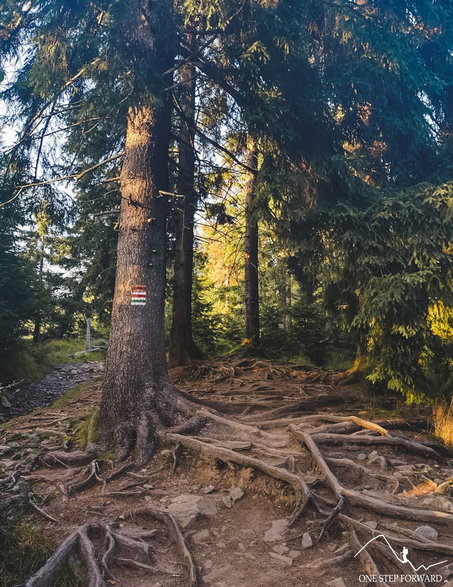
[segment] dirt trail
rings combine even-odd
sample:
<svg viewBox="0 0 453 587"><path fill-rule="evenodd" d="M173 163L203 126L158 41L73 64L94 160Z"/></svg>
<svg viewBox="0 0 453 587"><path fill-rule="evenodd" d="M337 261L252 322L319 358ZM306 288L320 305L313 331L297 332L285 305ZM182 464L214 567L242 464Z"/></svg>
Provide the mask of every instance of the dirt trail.
<svg viewBox="0 0 453 587"><path fill-rule="evenodd" d="M6 420L26 414L40 407L50 406L55 400L77 385L88 382L102 374L103 370L103 362L89 362L65 364L57 366L47 373L40 381L19 386L16 390L7 394L6 398L0 406L0 419Z"/></svg>
<svg viewBox="0 0 453 587"><path fill-rule="evenodd" d="M423 419L416 410L401 420L394 419L370 423L363 395L342 384L338 373L300 370L263 361L246 360L206 363L172 371L173 380L195 399L213 404L199 409L206 417L206 424L196 436L168 434L168 444L148 466L138 469L131 464L114 465L108 458L77 452L72 440L81 422L99 401L99 384L94 384L59 409L43 409L14 421L14 428L0 432L0 467L9 474L2 479L13 495L20 479L32 484L35 497L30 509L58 544L76 531L70 540L86 547L83 563L98 581L86 585L178 587L199 586L226 587L353 587L367 583L362 576L376 574L379 585L423 585L422 581L396 580L396 576L415 574L409 563L401 563L380 538L355 557L360 548L374 537L384 533L398 554L408 546L408 562L428 567L437 580L423 584L445 585L453 576L453 460L423 429ZM172 529L172 519L181 531L179 538ZM37 579L30 586L47 586ZM56 556L63 557L65 550L59 549ZM20 451L21 462L13 460Z"/></svg>

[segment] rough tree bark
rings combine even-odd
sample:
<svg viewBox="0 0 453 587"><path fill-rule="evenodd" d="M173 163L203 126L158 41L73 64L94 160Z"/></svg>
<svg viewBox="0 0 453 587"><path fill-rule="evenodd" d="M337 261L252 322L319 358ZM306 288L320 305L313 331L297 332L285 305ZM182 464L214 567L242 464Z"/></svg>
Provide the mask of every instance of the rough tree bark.
<svg viewBox="0 0 453 587"><path fill-rule="evenodd" d="M246 223L245 232L245 334L246 344L251 348L259 347L260 339L259 298L258 249L259 236L258 231L258 224L256 216L256 206L255 185L256 173L248 170L245 191L245 219ZM257 152L252 145L247 152L246 163L249 168L257 169Z"/></svg>
<svg viewBox="0 0 453 587"><path fill-rule="evenodd" d="M181 109L184 117L181 121L179 140L179 171L177 187L178 194L183 196L182 201L178 201L178 207L176 221L176 234L173 291L173 311L170 341L169 361L171 367L188 364L194 360L203 358L203 354L193 340L192 325L192 293L193 271L194 237L194 218L197 202L197 196L194 183L195 169L195 160L193 128L195 121L195 68L189 64L180 69L182 81L180 103Z"/></svg>
<svg viewBox="0 0 453 587"><path fill-rule="evenodd" d="M115 290L113 304L110 336L101 404L100 421L103 435L107 443L115 449L119 458L126 458L133 450L139 462L146 462L152 456L164 426L175 424L183 412L185 403L171 384L167 373L164 331L164 319L166 228L167 201L160 191L168 191L168 152L170 137L171 104L169 94L162 89L158 98L146 100L146 93L141 93L139 102L128 108L125 151L121 175L121 197ZM170 52L171 43L157 39L147 19L143 18L148 2L135 2L137 21L129 23L135 39L154 59L154 67L159 66L162 73L171 68L173 57Z"/></svg>

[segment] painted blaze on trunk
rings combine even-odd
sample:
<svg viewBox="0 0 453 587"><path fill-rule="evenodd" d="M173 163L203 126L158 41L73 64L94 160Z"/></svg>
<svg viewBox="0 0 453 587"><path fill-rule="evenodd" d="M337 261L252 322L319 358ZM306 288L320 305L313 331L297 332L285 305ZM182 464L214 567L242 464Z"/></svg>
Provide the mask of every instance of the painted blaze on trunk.
<svg viewBox="0 0 453 587"><path fill-rule="evenodd" d="M116 277L109 345L101 406L101 425L106 439L123 457L136 447L140 459L146 460L146 455L154 450L155 437L159 407L169 403L172 389L167 375L164 332L165 261L166 237L166 199L159 192L167 188L167 161L170 121L169 105L165 104L157 108L141 105L130 108L128 114L124 161L121 174L121 199Z"/></svg>

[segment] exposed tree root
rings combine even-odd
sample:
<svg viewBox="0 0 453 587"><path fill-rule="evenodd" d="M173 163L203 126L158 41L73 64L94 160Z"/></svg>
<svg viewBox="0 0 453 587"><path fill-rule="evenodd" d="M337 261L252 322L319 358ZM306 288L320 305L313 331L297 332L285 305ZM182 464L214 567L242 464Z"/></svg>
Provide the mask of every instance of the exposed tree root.
<svg viewBox="0 0 453 587"><path fill-rule="evenodd" d="M102 522L82 525L64 541L41 569L28 580L24 587L47 587L55 583L58 579L59 574L66 565L72 566L77 574L83 569L83 584L89 587L105 587L107 577L111 577L111 567L115 564L126 564L150 571L160 570L152 565L150 544L113 531L111 527ZM141 516L154 518L165 524L169 535L174 544L180 558L187 571L187 587L194 587L198 585L195 565L184 538L174 518L169 514L150 507L146 507L132 512L129 517ZM99 540L102 544L103 554L98 553L99 546L95 547ZM126 556L119 556L118 551L126 552Z"/></svg>
<svg viewBox="0 0 453 587"><path fill-rule="evenodd" d="M93 456L85 452L66 452L61 451L55 452L48 453L42 456L42 461L46 464L50 466L60 466L73 467L84 466L89 465L92 460L93 460Z"/></svg>
<svg viewBox="0 0 453 587"><path fill-rule="evenodd" d="M392 542L420 550L424 552L430 552L445 556L453 557L453 546L442 544L434 541L426 540L422 540L411 531L405 528L395 527L392 529L387 526L385 530L386 537ZM372 536L377 536L383 532L369 526L344 514L339 514L339 520L350 527L359 530ZM399 536L398 533L404 534L404 537Z"/></svg>
<svg viewBox="0 0 453 587"><path fill-rule="evenodd" d="M276 479L286 482L294 489L296 498L296 504L290 518L292 524L297 519L312 498L312 493L307 484L302 476L271 465L260 459L241 454L231 450L216 446L188 437L170 433L165 436L170 441L178 443L201 454L211 458L220 460L227 463L233 463L248 467L254 468Z"/></svg>
<svg viewBox="0 0 453 587"><path fill-rule="evenodd" d="M47 480L42 476L27 476L32 481L45 481L63 489L66 502L71 504L71 494L82 491L97 483L102 484L102 491L93 491L96 500L111 497L130 500L124 503L125 508L153 495L166 494L153 486L149 478L165 469L164 480L172 488L171 470L173 454L173 470L186 466L181 457L187 449L207 458L224 463L234 472L238 466L249 468L289 486L288 491L296 503L288 521L293 524L310 504L322 515L322 522L317 529L317 540L334 537L328 530L333 526L343 526L347 531L349 543L336 550L332 559L317 561L308 566L321 569L350 560L361 563L365 573L377 575L392 564L404 572L404 568L376 541L355 557L367 540L383 532L392 543L447 557L453 557L453 547L418 537L411 529L387 526L379 519L379 531L358 520L354 517L396 518L445 526L453 523L453 513L408 507L409 501L396 501L395 494L405 473L402 466L398 475L392 476L392 467L409 463L392 454L392 449L441 461L447 450L435 443L415 441L399 432L406 427L414 429L425 424L425 420L382 420L375 423L360 417L313 413L317 407L356 398L336 391L293 401L287 399L303 398L307 389L311 394L317 386L282 393L282 397L265 385L234 380L234 400L245 399L250 390L263 391L264 401L222 403L200 400L180 393L172 406L168 399L156 400L152 413L138 418L129 429L120 431L125 437L123 457L134 457L137 463L147 461L168 442L176 450L162 450L160 468L148 473L148 468L134 472L138 464L128 462L113 471L102 472L95 454L49 449L50 440L40 450L40 460L51 468L67 467L68 471L49 471ZM164 573L172 577L182 577L178 572L158 567L156 554L167 555L151 547L162 533L162 523L186 569L182 583L191 587L197 586L196 567L180 529L171 515L151 507L141 508L119 517L116 503L113 524L98 522L81 526L63 542L43 568L28 581L27 587L53 585L63 565L73 566L77 574L84 570L83 583L89 587L100 587L117 580L112 573L120 573L120 565L149 574ZM437 465L422 467L417 463L410 471L402 489L426 473L430 492L450 494L451 480L440 482L437 476L447 477ZM59 522L45 510L53 513L50 502L35 502L29 495L29 505L41 516L54 523ZM375 452L366 462L365 455L355 455L360 464L346 453L361 446L382 447L382 454ZM228 364L221 374L233 381L239 369L254 369L257 364L248 362L242 366ZM53 432L47 420L37 432L42 435L53 436L63 443L69 438L63 431ZM118 530L119 519L137 523L133 537ZM146 517L158 520L160 530L138 530ZM11 483L16 484L25 470L11 472ZM105 491L106 485L119 479L127 474L125 482L114 484L111 491ZM96 501L89 513L98 515L100 501ZM325 376L320 372L306 378L320 380ZM316 465L305 475L309 458ZM31 446L36 439L26 437L27 446ZM16 498L28 502L26 493ZM240 386L245 392L241 398L237 390ZM250 399L260 399L253 391Z"/></svg>
<svg viewBox="0 0 453 587"><path fill-rule="evenodd" d="M380 574L379 570L374 560L370 554L367 550L361 550L363 545L361 545L355 532L354 529L350 529L349 536L349 540L352 548L354 552L359 553L355 556L358 556L364 570L367 575L374 576L379 576ZM385 587L389 587L388 584L383 581L379 583Z"/></svg>
<svg viewBox="0 0 453 587"><path fill-rule="evenodd" d="M264 432L255 426L250 424L245 424L231 418L225 418L215 413L204 411L200 411L199 413L206 418L227 426L240 432L251 433L269 441L275 447L283 448L287 446L287 440L283 439L281 435Z"/></svg>
<svg viewBox="0 0 453 587"><path fill-rule="evenodd" d="M93 459L89 466L89 474L87 478L83 480L68 487L68 493L74 493L80 491L91 485L95 481L101 483L105 486L105 481L100 478L98 474L100 470L99 465L99 461Z"/></svg>
<svg viewBox="0 0 453 587"><path fill-rule="evenodd" d="M372 549L377 551L380 555L382 557L388 560L389 563L395 565L400 571L402 575L406 575L408 569L399 561L388 548L387 546L377 541L376 541L369 545ZM425 587L425 583L420 579L415 582L421 587Z"/></svg>
<svg viewBox="0 0 453 587"><path fill-rule="evenodd" d="M83 565L85 573L85 584L89 587L105 587L105 582L98 564L96 558L93 544L91 540L91 536L98 533L99 529L99 524L87 524L80 527L65 540L48 560L45 565L26 582L25 587L47 587L56 581L60 572L65 565L74 566L72 559L74 557L80 561Z"/></svg>
<svg viewBox="0 0 453 587"><path fill-rule="evenodd" d="M311 423L317 428L317 433L354 433L364 428L346 417L343 421L341 417L330 414L321 414L323 413L310 416L305 416L304 419L310 419ZM378 420L373 423L383 428L387 431L395 429L403 430L408 429L410 430L425 429L428 422L424 419L409 420L393 419L391 420ZM328 424L319 425L320 422L328 422Z"/></svg>
<svg viewBox="0 0 453 587"><path fill-rule="evenodd" d="M188 580L187 587L197 587L198 584L196 568L193 558L182 533L175 519L171 514L149 507L137 509L130 516L149 516L157 519L165 524L169 534L187 570Z"/></svg>
<svg viewBox="0 0 453 587"><path fill-rule="evenodd" d="M453 524L453 514L439 511L410 508L389 503L376 498L365 495L355 490L350 489L343 486L329 468L318 447L314 439L310 434L298 430L296 436L305 443L317 465L325 477L326 483L338 501L342 498L346 500L351 504L387 516L432 523Z"/></svg>
<svg viewBox="0 0 453 587"><path fill-rule="evenodd" d="M318 408L337 403L344 403L345 399L349 400L358 399L358 396L354 396L350 394L345 398L345 395L341 393L335 392L336 393L325 394L315 397L311 397L305 400L290 403L280 407L245 416L243 420L248 422L252 422L256 420L266 420L289 415L293 416L298 412L308 411L312 412Z"/></svg>
<svg viewBox="0 0 453 587"><path fill-rule="evenodd" d="M318 444L339 444L343 443L369 446L380 445L399 447L403 448L409 452L429 457L439 461L445 460L442 454L441 456L437 451L430 447L407 438L388 436L372 436L368 435L354 436L339 434L331 434L319 433L315 430L310 431ZM295 437L303 440L303 432L298 430L293 424L290 428Z"/></svg>
<svg viewBox="0 0 453 587"><path fill-rule="evenodd" d="M34 496L30 492L29 497L29 503L34 510L47 519L55 523L58 523L58 521L44 510L38 506L34 500Z"/></svg>

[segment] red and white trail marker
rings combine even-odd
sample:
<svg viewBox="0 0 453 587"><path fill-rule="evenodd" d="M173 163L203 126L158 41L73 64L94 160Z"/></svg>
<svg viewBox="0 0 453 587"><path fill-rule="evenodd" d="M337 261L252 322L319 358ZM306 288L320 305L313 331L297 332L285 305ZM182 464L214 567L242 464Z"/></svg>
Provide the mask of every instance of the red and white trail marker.
<svg viewBox="0 0 453 587"><path fill-rule="evenodd" d="M133 285L131 289L131 305L137 305L142 306L146 305L146 286L142 285Z"/></svg>

